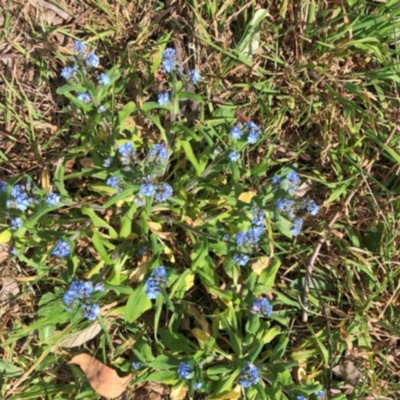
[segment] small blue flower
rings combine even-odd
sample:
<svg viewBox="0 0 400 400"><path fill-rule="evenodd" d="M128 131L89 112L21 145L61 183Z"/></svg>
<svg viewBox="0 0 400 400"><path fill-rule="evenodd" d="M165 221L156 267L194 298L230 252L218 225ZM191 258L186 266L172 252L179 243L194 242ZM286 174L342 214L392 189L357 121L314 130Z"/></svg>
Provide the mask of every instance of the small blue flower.
<svg viewBox="0 0 400 400"><path fill-rule="evenodd" d="M307 211L311 214L309 215L315 216L318 214L319 210L320 207L317 205L313 199L309 199L307 202L306 207Z"/></svg>
<svg viewBox="0 0 400 400"><path fill-rule="evenodd" d="M173 195L173 190L171 186L167 183L161 183L157 186L156 190L157 192L155 197L156 201L160 202L164 202L165 201Z"/></svg>
<svg viewBox="0 0 400 400"><path fill-rule="evenodd" d="M53 192L49 192L45 200L45 201L49 206L53 207L58 205L60 200L60 196Z"/></svg>
<svg viewBox="0 0 400 400"><path fill-rule="evenodd" d="M257 207L253 207L252 210L253 216L252 221L253 225L260 227L264 227L265 223L265 211L260 209Z"/></svg>
<svg viewBox="0 0 400 400"><path fill-rule="evenodd" d="M73 47L72 48L73 52L77 53L81 55L87 50L87 47L82 41L76 40Z"/></svg>
<svg viewBox="0 0 400 400"><path fill-rule="evenodd" d="M131 160L135 157L136 153L131 142L125 142L125 143L121 145L118 149L119 154L120 152L121 157L121 161L122 165L126 166L130 164Z"/></svg>
<svg viewBox="0 0 400 400"><path fill-rule="evenodd" d="M84 92L80 92L82 93L78 93L77 98L79 100L86 104L90 103L91 102L91 98L89 94L90 93Z"/></svg>
<svg viewBox="0 0 400 400"><path fill-rule="evenodd" d="M201 74L196 70L190 70L189 72L189 76L193 84L197 84L200 80L201 78Z"/></svg>
<svg viewBox="0 0 400 400"><path fill-rule="evenodd" d="M13 247L10 252L13 256L16 256L17 255L17 251L16 247Z"/></svg>
<svg viewBox="0 0 400 400"><path fill-rule="evenodd" d="M181 362L178 366L178 374L181 379L192 379L193 377L193 373L194 369L193 368L189 363Z"/></svg>
<svg viewBox="0 0 400 400"><path fill-rule="evenodd" d="M101 73L98 78L98 83L101 85L108 86L111 82L110 78L105 73Z"/></svg>
<svg viewBox="0 0 400 400"><path fill-rule="evenodd" d="M58 240L55 245L51 252L52 255L59 258L63 258L69 256L71 251L70 246L68 243L62 240Z"/></svg>
<svg viewBox="0 0 400 400"><path fill-rule="evenodd" d="M161 292L161 288L166 284L167 278L167 273L165 267L160 266L153 269L150 275L147 279L145 285L145 290L146 296L150 299L156 299Z"/></svg>
<svg viewBox="0 0 400 400"><path fill-rule="evenodd" d="M138 371L141 367L141 363L137 362L132 362L131 367L132 365L132 369L135 369L133 370Z"/></svg>
<svg viewBox="0 0 400 400"><path fill-rule="evenodd" d="M227 233L226 233L222 236L222 240L225 242L228 242L230 239L230 235Z"/></svg>
<svg viewBox="0 0 400 400"><path fill-rule="evenodd" d="M174 49L170 48L166 48L163 53L162 67L166 73L171 73L175 68L175 60L176 52Z"/></svg>
<svg viewBox="0 0 400 400"><path fill-rule="evenodd" d="M10 229L14 231L17 230L23 226L23 222L21 218L18 217L13 219L10 222Z"/></svg>
<svg viewBox="0 0 400 400"><path fill-rule="evenodd" d="M170 100L169 93L167 92L163 93L159 93L158 96L158 104L161 106L167 106L169 104Z"/></svg>
<svg viewBox="0 0 400 400"><path fill-rule="evenodd" d="M237 151L234 151L230 152L228 156L229 160L233 162L237 162L239 160L240 156L238 152Z"/></svg>
<svg viewBox="0 0 400 400"><path fill-rule="evenodd" d="M194 385L194 389L197 390L201 389L203 387L203 383L201 382L196 382Z"/></svg>
<svg viewBox="0 0 400 400"><path fill-rule="evenodd" d="M292 200L286 199L280 199L282 200L278 200L276 204L277 210L280 211L287 213L290 219L294 219L295 215L294 214L294 203Z"/></svg>
<svg viewBox="0 0 400 400"><path fill-rule="evenodd" d="M145 254L147 250L146 246L141 246L138 250L138 254L140 255L144 255Z"/></svg>
<svg viewBox="0 0 400 400"><path fill-rule="evenodd" d="M156 161L160 160L163 161L168 159L168 152L163 144L155 144L154 146L149 152L147 156L149 162L152 161Z"/></svg>
<svg viewBox="0 0 400 400"><path fill-rule="evenodd" d="M245 266L248 262L250 258L249 255L242 253L240 254L238 254L234 255L233 259L234 259L236 263L240 266Z"/></svg>
<svg viewBox="0 0 400 400"><path fill-rule="evenodd" d="M140 184L140 193L144 196L150 197L156 194L156 186L150 183Z"/></svg>
<svg viewBox="0 0 400 400"><path fill-rule="evenodd" d="M253 301L250 311L253 314L264 315L262 316L269 317L272 313L272 307L269 302L268 299L264 298L255 298Z"/></svg>
<svg viewBox="0 0 400 400"><path fill-rule="evenodd" d="M317 391L316 395L318 399L318 400L322 400L325 394L326 393L322 390L318 390L320 391Z"/></svg>
<svg viewBox="0 0 400 400"><path fill-rule="evenodd" d="M247 122L245 125L248 131L247 142L250 144L255 144L261 134L261 129L253 122Z"/></svg>
<svg viewBox="0 0 400 400"><path fill-rule="evenodd" d="M5 193L7 190L7 183L5 182L0 180L0 193Z"/></svg>
<svg viewBox="0 0 400 400"><path fill-rule="evenodd" d="M304 222L302 218L299 218L294 221L293 227L290 231L290 233L294 236L296 236L300 234L303 225L303 221Z"/></svg>
<svg viewBox="0 0 400 400"><path fill-rule="evenodd" d="M100 307L96 304L83 304L82 307L84 314L87 319L92 320L96 319L100 314Z"/></svg>
<svg viewBox="0 0 400 400"><path fill-rule="evenodd" d="M100 282L99 282L94 286L93 290L96 292L104 292L105 288L105 287L104 283Z"/></svg>
<svg viewBox="0 0 400 400"><path fill-rule="evenodd" d="M113 188L118 190L120 189L121 181L119 178L115 177L109 177L106 181L106 185Z"/></svg>
<svg viewBox="0 0 400 400"><path fill-rule="evenodd" d="M273 176L271 179L272 184L275 185L279 185L282 181L282 179L281 178L277 176Z"/></svg>
<svg viewBox="0 0 400 400"><path fill-rule="evenodd" d="M291 172L286 175L286 179L290 180L289 181L289 191L290 193L294 193L299 187L301 183L301 180L299 176L295 171Z"/></svg>
<svg viewBox="0 0 400 400"><path fill-rule="evenodd" d="M231 129L230 134L231 135L233 139L237 140L241 138L243 133L242 130L242 128L240 124L237 124Z"/></svg>
<svg viewBox="0 0 400 400"><path fill-rule="evenodd" d="M72 67L68 66L62 69L60 73L60 76L66 80L69 80L76 75L77 71L76 67Z"/></svg>
<svg viewBox="0 0 400 400"><path fill-rule="evenodd" d="M91 67L96 68L98 67L99 63L99 59L95 53L94 52L90 52L87 56L86 60L86 64Z"/></svg>
<svg viewBox="0 0 400 400"><path fill-rule="evenodd" d="M106 109L104 105L100 105L97 110L99 114L100 113L103 113Z"/></svg>
<svg viewBox="0 0 400 400"><path fill-rule="evenodd" d="M103 165L104 168L109 168L111 166L113 159L112 157L108 157L108 158L104 160Z"/></svg>
<svg viewBox="0 0 400 400"><path fill-rule="evenodd" d="M26 211L27 210L31 203L33 203L33 198L29 197L27 192L29 189L29 185L26 185L18 184L13 186L10 193L11 199L7 201L7 208L16 208L22 211Z"/></svg>
<svg viewBox="0 0 400 400"><path fill-rule="evenodd" d="M297 400L308 400L303 396L297 396Z"/></svg>
<svg viewBox="0 0 400 400"><path fill-rule="evenodd" d="M259 380L259 373L258 369L255 365L248 362L249 361L244 361L244 368L240 371L239 378L239 383L242 387L247 388L251 387L253 385L257 384Z"/></svg>

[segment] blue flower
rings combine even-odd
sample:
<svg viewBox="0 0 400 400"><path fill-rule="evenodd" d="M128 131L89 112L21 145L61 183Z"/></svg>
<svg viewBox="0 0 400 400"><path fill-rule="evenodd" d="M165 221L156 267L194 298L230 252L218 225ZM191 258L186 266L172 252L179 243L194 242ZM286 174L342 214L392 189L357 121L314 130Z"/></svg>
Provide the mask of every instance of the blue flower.
<svg viewBox="0 0 400 400"><path fill-rule="evenodd" d="M290 180L289 181L289 191L290 193L294 193L299 187L301 183L301 180L299 176L295 171L291 172L286 175L286 179Z"/></svg>
<svg viewBox="0 0 400 400"><path fill-rule="evenodd" d="M318 390L320 391L317 391L316 395L318 399L318 400L322 400L325 394L326 393L322 390Z"/></svg>
<svg viewBox="0 0 400 400"><path fill-rule="evenodd" d="M155 197L156 201L161 202L165 201L173 195L173 190L171 186L167 183L161 183L157 186L156 191L157 191Z"/></svg>
<svg viewBox="0 0 400 400"><path fill-rule="evenodd" d="M87 47L82 41L76 40L73 47L72 48L73 52L78 53L81 55L87 50Z"/></svg>
<svg viewBox="0 0 400 400"><path fill-rule="evenodd" d="M138 371L141 367L141 363L137 362L132 362L131 367L132 365L132 369L135 369L133 370Z"/></svg>
<svg viewBox="0 0 400 400"><path fill-rule="evenodd" d="M103 113L106 109L104 105L100 105L97 110L99 114L100 113Z"/></svg>
<svg viewBox="0 0 400 400"><path fill-rule="evenodd" d="M297 400L308 400L303 396L297 396Z"/></svg>
<svg viewBox="0 0 400 400"><path fill-rule="evenodd" d="M239 383L242 387L247 388L251 387L253 385L257 384L259 380L259 373L258 369L255 365L248 362L249 361L244 361L244 368L240 371L239 378Z"/></svg>
<svg viewBox="0 0 400 400"><path fill-rule="evenodd" d="M109 168L111 166L113 159L112 157L108 157L108 158L104 160L103 165L104 168Z"/></svg>
<svg viewBox="0 0 400 400"><path fill-rule="evenodd" d="M194 385L194 389L197 390L201 389L203 387L203 383L201 382L196 382Z"/></svg>
<svg viewBox="0 0 400 400"><path fill-rule="evenodd" d="M161 160L161 161L169 159L168 158L168 152L163 144L155 144L154 146L149 152L147 156L148 160L151 161L156 161Z"/></svg>
<svg viewBox="0 0 400 400"><path fill-rule="evenodd" d="M294 236L296 236L300 234L303 225L303 221L304 222L302 218L299 218L294 221L293 227L290 231L290 233Z"/></svg>
<svg viewBox="0 0 400 400"><path fill-rule="evenodd" d="M225 242L228 242L230 239L230 235L227 233L226 233L222 236L222 240Z"/></svg>
<svg viewBox="0 0 400 400"><path fill-rule="evenodd" d="M86 104L90 103L91 102L91 98L89 94L90 93L84 92L80 92L82 93L78 93L77 98L79 100Z"/></svg>
<svg viewBox="0 0 400 400"><path fill-rule="evenodd" d="M60 73L60 76L66 80L69 80L76 75L77 71L76 67L72 67L68 66L62 69Z"/></svg>
<svg viewBox="0 0 400 400"><path fill-rule="evenodd" d="M50 206L56 206L58 205L60 200L60 196L53 192L49 192L45 200L46 203Z"/></svg>
<svg viewBox="0 0 400 400"><path fill-rule="evenodd" d="M16 256L17 255L17 251L16 247L13 247L10 252L13 256Z"/></svg>
<svg viewBox="0 0 400 400"><path fill-rule="evenodd" d="M98 83L105 86L109 85L111 82L110 78L105 73L101 73L98 78Z"/></svg>
<svg viewBox="0 0 400 400"><path fill-rule="evenodd" d="M23 226L23 222L21 218L18 217L13 219L10 222L10 229L14 231L17 230Z"/></svg>
<svg viewBox="0 0 400 400"><path fill-rule="evenodd" d="M63 258L69 256L71 251L70 246L68 243L62 240L58 240L55 245L51 252L52 255L59 258Z"/></svg>
<svg viewBox="0 0 400 400"><path fill-rule="evenodd" d="M196 70L190 70L189 72L189 76L193 84L197 84L200 80L201 78L201 74Z"/></svg>
<svg viewBox="0 0 400 400"><path fill-rule="evenodd" d="M74 306L79 303L79 300L75 291L69 290L65 292L65 293L63 296L63 300L66 306L68 311L71 311Z"/></svg>
<svg viewBox="0 0 400 400"><path fill-rule="evenodd" d="M27 190L29 189L29 185L24 185L18 184L12 187L10 194L11 198L11 199L7 201L7 207L10 208L16 208L22 211L25 211L30 205L33 201L33 199L32 198L28 196Z"/></svg>
<svg viewBox="0 0 400 400"><path fill-rule="evenodd" d="M271 179L272 184L275 185L279 185L282 181L282 179L281 178L277 176L273 176Z"/></svg>
<svg viewBox="0 0 400 400"><path fill-rule="evenodd" d="M0 180L0 193L5 193L7 190L7 183L5 182Z"/></svg>
<svg viewBox="0 0 400 400"><path fill-rule="evenodd" d="M239 160L240 156L238 152L237 151L234 151L230 152L228 156L229 160L233 162L237 162Z"/></svg>
<svg viewBox="0 0 400 400"><path fill-rule="evenodd" d="M258 207L254 207L252 208L253 216L252 221L253 225L260 227L264 227L265 221L265 211L258 208Z"/></svg>
<svg viewBox="0 0 400 400"><path fill-rule="evenodd" d="M86 60L86 64L91 67L96 68L98 67L99 63L99 59L95 53L94 52L90 52L87 56Z"/></svg>
<svg viewBox="0 0 400 400"><path fill-rule="evenodd" d="M82 299L83 300L90 296L92 294L93 290L93 286L92 282L88 281L85 281L75 280L70 284L69 291L73 292L78 299Z"/></svg>
<svg viewBox="0 0 400 400"><path fill-rule="evenodd" d="M181 379L192 379L193 377L193 373L194 369L193 368L189 363L181 362L178 366L178 374Z"/></svg>
<svg viewBox="0 0 400 400"><path fill-rule="evenodd" d="M236 140L240 139L243 133L242 134L242 129L240 124L236 124L230 131L230 136L231 134L232 138Z"/></svg>
<svg viewBox="0 0 400 400"><path fill-rule="evenodd" d="M255 298L253 301L250 311L253 314L264 315L262 316L269 317L272 313L272 307L269 302L268 299L264 298Z"/></svg>
<svg viewBox="0 0 400 400"><path fill-rule="evenodd" d="M166 106L168 105L170 101L169 94L170 93L167 92L163 93L159 93L158 96L158 104L161 106Z"/></svg>
<svg viewBox="0 0 400 400"><path fill-rule="evenodd" d="M156 186L150 183L140 184L140 193L144 196L150 197L156 194Z"/></svg>
<svg viewBox="0 0 400 400"><path fill-rule="evenodd" d="M136 153L131 142L125 142L125 143L121 145L118 149L119 154L120 152L121 157L121 161L122 165L126 166L130 164L131 160L133 159L136 154Z"/></svg>
<svg viewBox="0 0 400 400"><path fill-rule="evenodd" d="M306 208L307 210L312 216L316 216L318 214L319 210L320 207L317 205L313 199L309 199L306 204Z"/></svg>
<svg viewBox="0 0 400 400"><path fill-rule="evenodd" d="M248 262L250 258L248 254L240 253L242 254L238 254L234 255L233 259L234 259L236 263L240 266L245 266Z"/></svg>
<svg viewBox="0 0 400 400"><path fill-rule="evenodd" d="M251 122L246 122L245 127L246 127L248 131L247 142L250 144L255 144L261 134L261 130L255 123L250 121Z"/></svg>
<svg viewBox="0 0 400 400"><path fill-rule="evenodd" d="M104 283L100 282L99 282L94 286L93 290L96 292L104 292L105 288L105 287Z"/></svg>
<svg viewBox="0 0 400 400"><path fill-rule="evenodd" d="M85 317L90 320L94 320L96 318L100 315L100 307L96 304L83 304L82 307Z"/></svg>
<svg viewBox="0 0 400 400"><path fill-rule="evenodd" d="M118 190L120 189L121 181L119 178L115 177L111 177L106 180L107 187L108 186Z"/></svg>
<svg viewBox="0 0 400 400"><path fill-rule="evenodd" d="M166 48L163 53L162 67L166 73L170 73L174 70L175 66L175 60L176 52L174 49L170 48Z"/></svg>
<svg viewBox="0 0 400 400"><path fill-rule="evenodd" d="M287 213L290 219L294 219L295 216L294 211L294 203L292 200L286 199L280 199L282 200L278 200L276 204L277 210L280 211Z"/></svg>
<svg viewBox="0 0 400 400"><path fill-rule="evenodd" d="M147 279L145 285L145 290L146 296L150 299L156 299L161 292L161 288L166 284L167 278L167 273L165 267L160 266L153 269L150 275Z"/></svg>

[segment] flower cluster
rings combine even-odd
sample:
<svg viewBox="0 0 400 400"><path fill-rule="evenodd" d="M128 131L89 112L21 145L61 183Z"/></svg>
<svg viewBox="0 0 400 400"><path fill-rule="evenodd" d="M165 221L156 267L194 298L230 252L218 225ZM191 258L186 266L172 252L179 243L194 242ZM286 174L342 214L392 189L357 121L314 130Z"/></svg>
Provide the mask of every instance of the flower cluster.
<svg viewBox="0 0 400 400"><path fill-rule="evenodd" d="M93 320L99 316L100 312L100 308L98 305L91 302L90 299L91 294L96 291L100 292L104 291L104 284L100 283L96 284L93 288L92 282L86 281L74 280L70 285L69 289L64 293L63 299L68 311L71 311L75 306L80 305L84 315L88 320Z"/></svg>
<svg viewBox="0 0 400 400"><path fill-rule="evenodd" d="M252 227L246 231L241 231L237 232L235 236L235 240L236 244L240 251L246 250L247 252L254 250L257 246L260 239L265 229L265 211L261 210L257 207L253 207L252 211L253 215L252 222ZM251 257L247 254L242 252L234 255L233 257L236 263L241 266L245 266Z"/></svg>
<svg viewBox="0 0 400 400"><path fill-rule="evenodd" d="M252 314L261 315L267 317L269 317L272 313L272 307L267 298L255 298L253 301L250 311Z"/></svg>
<svg viewBox="0 0 400 400"><path fill-rule="evenodd" d="M29 184L24 185L18 184L13 186L11 190L10 195L11 199L7 201L7 208L16 208L22 211L26 211L33 202L33 198L29 194L30 188Z"/></svg>
<svg viewBox="0 0 400 400"><path fill-rule="evenodd" d="M13 219L10 222L10 229L14 231L17 230L23 226L23 222L21 218L18 217Z"/></svg>
<svg viewBox="0 0 400 400"><path fill-rule="evenodd" d="M145 285L145 290L146 296L150 299L156 299L161 292L161 289L165 286L167 279L167 272L164 266L158 266L152 270L151 274L147 279Z"/></svg>
<svg viewBox="0 0 400 400"><path fill-rule="evenodd" d="M164 182L160 183L145 183L140 185L140 194L145 197L150 197L155 196L156 201L161 202L165 201L173 195L173 191L172 186L167 183Z"/></svg>
<svg viewBox="0 0 400 400"><path fill-rule="evenodd" d="M68 257L70 254L71 250L70 245L66 242L62 240L58 240L52 250L51 253L53 256L60 258Z"/></svg>
<svg viewBox="0 0 400 400"><path fill-rule="evenodd" d="M188 363L182 362L178 365L178 374L181 379L192 379L194 370L192 366Z"/></svg>
<svg viewBox="0 0 400 400"><path fill-rule="evenodd" d="M244 361L244 368L240 371L239 378L239 383L242 387L247 388L251 387L253 385L257 384L259 380L259 372L257 367L253 364L248 362L249 361Z"/></svg>
<svg viewBox="0 0 400 400"><path fill-rule="evenodd" d="M277 211L284 213L293 224L291 231L292 236L296 236L300 234L304 223L304 218L300 215L304 215L304 212L308 212L311 216L316 216L319 211L319 207L313 199L306 198L304 199L294 197L290 198L284 198L277 201L276 206ZM294 195L301 185L301 180L299 176L296 172L292 171L287 174L283 179L277 176L272 177L271 181L274 187L284 187L287 191L289 195Z"/></svg>
<svg viewBox="0 0 400 400"><path fill-rule="evenodd" d="M249 144L255 144L258 140L261 135L261 129L254 122L250 121L246 122L244 126L244 131L241 124L236 125L231 129L230 134L233 139L237 140L241 139L244 134L246 137L246 139Z"/></svg>
<svg viewBox="0 0 400 400"><path fill-rule="evenodd" d="M168 74L175 70L175 63L176 53L175 49L171 48L166 48L163 53L162 66L163 70Z"/></svg>

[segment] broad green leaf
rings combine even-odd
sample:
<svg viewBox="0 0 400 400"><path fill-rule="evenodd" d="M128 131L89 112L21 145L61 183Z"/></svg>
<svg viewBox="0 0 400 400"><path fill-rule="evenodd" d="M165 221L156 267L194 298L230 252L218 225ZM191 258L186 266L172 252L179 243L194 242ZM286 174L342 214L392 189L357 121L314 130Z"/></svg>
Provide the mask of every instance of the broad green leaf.
<svg viewBox="0 0 400 400"><path fill-rule="evenodd" d="M128 323L132 323L142 315L145 311L149 310L152 306L150 299L146 296L145 291L145 287L142 285L135 289L134 291L130 296L126 305L125 314L125 319Z"/></svg>

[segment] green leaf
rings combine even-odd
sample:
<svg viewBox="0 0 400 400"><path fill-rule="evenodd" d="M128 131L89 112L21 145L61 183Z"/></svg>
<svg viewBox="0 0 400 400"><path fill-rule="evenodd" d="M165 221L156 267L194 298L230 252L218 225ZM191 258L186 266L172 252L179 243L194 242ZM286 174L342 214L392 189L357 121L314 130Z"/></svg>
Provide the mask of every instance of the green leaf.
<svg viewBox="0 0 400 400"><path fill-rule="evenodd" d="M161 354L148 364L149 367L160 370L173 369L171 368L175 369L178 366L180 361L173 357L168 355Z"/></svg>
<svg viewBox="0 0 400 400"><path fill-rule="evenodd" d="M110 259L110 258L104 245L105 240L98 232L94 232L93 235L92 241L93 245L99 254L106 265L113 265L114 261Z"/></svg>
<svg viewBox="0 0 400 400"><path fill-rule="evenodd" d="M121 219L121 228L119 233L119 237L122 238L126 238L131 234L132 228L132 222L133 216L136 210L137 210L137 206L134 202L132 204L128 210Z"/></svg>
<svg viewBox="0 0 400 400"><path fill-rule="evenodd" d="M149 310L152 306L150 299L149 300L145 293L145 288L143 285L134 290L134 291L130 296L126 305L124 318L128 323L132 323L142 315L145 311Z"/></svg>
<svg viewBox="0 0 400 400"><path fill-rule="evenodd" d="M159 371L157 372L151 373L146 379L147 381L151 381L159 383L174 384L178 382L178 378L177 373L176 371Z"/></svg>
<svg viewBox="0 0 400 400"><path fill-rule="evenodd" d="M190 163L192 164L196 171L197 176L200 177L203 170L200 166L195 156L191 145L189 141L181 141L182 146L187 157Z"/></svg>
<svg viewBox="0 0 400 400"><path fill-rule="evenodd" d="M119 111L118 116L118 129L120 130L124 129L124 125L126 120L129 116L131 114L136 110L136 104L132 101L130 101Z"/></svg>

